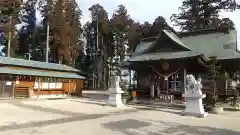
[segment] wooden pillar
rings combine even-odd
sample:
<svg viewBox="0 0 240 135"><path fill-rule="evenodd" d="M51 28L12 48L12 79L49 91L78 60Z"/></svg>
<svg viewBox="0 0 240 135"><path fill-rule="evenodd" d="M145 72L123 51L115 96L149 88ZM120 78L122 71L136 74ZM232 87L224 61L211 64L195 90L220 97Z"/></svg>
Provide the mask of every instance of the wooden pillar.
<svg viewBox="0 0 240 135"><path fill-rule="evenodd" d="M187 73L186 68L182 68L180 78L181 76L181 84L182 82L181 87L181 93L183 94L184 93L185 95L186 91L186 77ZM185 103L186 99L185 98L182 99Z"/></svg>
<svg viewBox="0 0 240 135"><path fill-rule="evenodd" d="M4 90L6 82L4 78L4 75L1 76L2 82L2 94L4 94Z"/></svg>
<svg viewBox="0 0 240 135"><path fill-rule="evenodd" d="M68 80L68 95L70 95L70 84L71 80Z"/></svg>
<svg viewBox="0 0 240 135"><path fill-rule="evenodd" d="M129 89L131 89L131 82L132 84L131 80L132 78L131 74L131 70L129 68Z"/></svg>
<svg viewBox="0 0 240 135"><path fill-rule="evenodd" d="M11 78L12 84L12 97L15 98L15 94L13 93L15 93L15 89L16 83L15 76L13 80L13 78Z"/></svg>
<svg viewBox="0 0 240 135"><path fill-rule="evenodd" d="M37 78L38 82L38 93L41 89L41 78L39 77Z"/></svg>
<svg viewBox="0 0 240 135"><path fill-rule="evenodd" d="M186 70L184 67L181 71L181 76L180 74L181 80L181 84L182 82L181 88L181 92L184 93L185 93L186 89Z"/></svg>

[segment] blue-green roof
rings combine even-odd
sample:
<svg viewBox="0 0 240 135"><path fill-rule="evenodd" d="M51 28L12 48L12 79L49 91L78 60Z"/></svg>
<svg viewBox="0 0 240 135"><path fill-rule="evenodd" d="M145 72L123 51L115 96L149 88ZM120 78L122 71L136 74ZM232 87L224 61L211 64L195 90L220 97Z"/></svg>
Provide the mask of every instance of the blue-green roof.
<svg viewBox="0 0 240 135"><path fill-rule="evenodd" d="M156 43L157 39L161 38L161 37L159 34L157 37L156 36L154 41L142 41L136 48L133 54L132 55L132 56L136 56L141 55L147 53L153 46L160 45ZM180 37L179 37L175 34L169 30L162 30L163 34L165 34L167 36L178 45L187 50L191 50L191 48L190 48L181 41Z"/></svg>
<svg viewBox="0 0 240 135"><path fill-rule="evenodd" d="M26 69L14 69L7 67L0 67L0 74L4 74L19 75L35 76L38 77L49 77L58 78L75 79L84 79L86 78L82 76L77 74L77 73L62 72L58 73L47 71L30 70Z"/></svg>
<svg viewBox="0 0 240 135"><path fill-rule="evenodd" d="M190 50L192 49L188 47L190 46L185 45L181 40L180 37L179 37L175 34L172 32L168 30L163 30L164 34L166 34L169 38L182 47L188 50Z"/></svg>
<svg viewBox="0 0 240 135"><path fill-rule="evenodd" d="M10 65L17 66L29 67L34 68L47 69L54 70L65 71L80 72L80 71L76 69L65 65L52 63L43 62L28 60L14 58L2 57L0 55L0 64Z"/></svg>
<svg viewBox="0 0 240 135"><path fill-rule="evenodd" d="M139 44L136 50L132 56L129 60L130 61L145 61L154 60L169 59L173 59L191 57L201 54L207 59L212 56L216 56L218 60L231 59L238 59L240 58L240 54L237 50L237 32L236 30L232 30L227 33L219 32L212 33L187 36L180 38L176 37L174 33L172 36L172 34L168 32L169 31L163 33L167 34L173 41L178 42L178 44L189 48L192 51L183 51L171 52L167 52L149 53L146 51L149 47L150 46L154 45L156 41L148 42L146 46L143 44Z"/></svg>
<svg viewBox="0 0 240 135"><path fill-rule="evenodd" d="M218 32L209 34L205 34L193 36L189 36L181 38L181 41L185 44L189 46L192 50L198 52L203 53L206 58L207 58L211 56L215 56L219 59L225 59L240 58L240 53L237 52L237 32L236 30L232 30L228 33Z"/></svg>

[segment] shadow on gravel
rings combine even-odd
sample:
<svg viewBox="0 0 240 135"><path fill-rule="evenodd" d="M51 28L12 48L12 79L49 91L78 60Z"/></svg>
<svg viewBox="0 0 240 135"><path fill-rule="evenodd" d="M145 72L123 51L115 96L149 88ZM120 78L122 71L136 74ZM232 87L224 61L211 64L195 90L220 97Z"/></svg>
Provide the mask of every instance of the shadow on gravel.
<svg viewBox="0 0 240 135"><path fill-rule="evenodd" d="M106 101L105 103L92 101L91 100L87 101L71 100L69 101L73 102L77 102L87 104L91 104L103 106L107 106Z"/></svg>
<svg viewBox="0 0 240 135"><path fill-rule="evenodd" d="M57 109L49 108L38 106L26 104L24 104L20 102L11 102L12 105L23 108L30 109L37 111L41 111L43 112L57 114L71 116L75 116L84 115L84 113L76 113L74 112L61 110Z"/></svg>
<svg viewBox="0 0 240 135"><path fill-rule="evenodd" d="M115 121L111 122L102 124L103 128L109 129L113 131L117 131L127 135L175 135L239 135L240 133L240 132L232 131L233 130L215 128L209 127L191 126L182 124L169 122L159 121L146 121L148 122L132 119L125 119L127 120Z"/></svg>
<svg viewBox="0 0 240 135"><path fill-rule="evenodd" d="M26 128L40 127L52 125L61 124L72 122L83 121L87 120L91 120L100 118L115 115L119 115L127 114L137 112L140 110L134 109L128 109L130 110L125 110L112 112L101 114L88 114L75 116L69 117L65 117L57 119L48 120L40 121L35 121L19 124L21 123L14 122L9 125L0 126L0 132L3 131L14 130Z"/></svg>

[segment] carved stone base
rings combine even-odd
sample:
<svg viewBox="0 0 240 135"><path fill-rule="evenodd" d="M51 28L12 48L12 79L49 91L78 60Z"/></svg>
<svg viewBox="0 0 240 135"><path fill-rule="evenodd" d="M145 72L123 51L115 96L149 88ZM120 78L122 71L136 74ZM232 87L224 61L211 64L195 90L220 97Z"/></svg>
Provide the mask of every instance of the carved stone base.
<svg viewBox="0 0 240 135"><path fill-rule="evenodd" d="M201 99L202 95L199 99L199 97L187 97L186 100L186 104L185 109L182 113L182 115L186 115L200 117L205 117L209 114L207 113L206 113L202 104L202 97Z"/></svg>

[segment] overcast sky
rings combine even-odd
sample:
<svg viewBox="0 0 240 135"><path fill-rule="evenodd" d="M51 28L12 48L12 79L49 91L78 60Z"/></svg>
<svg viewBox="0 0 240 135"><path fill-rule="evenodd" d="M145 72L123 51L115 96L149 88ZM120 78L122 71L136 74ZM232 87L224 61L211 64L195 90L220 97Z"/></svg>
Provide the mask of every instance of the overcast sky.
<svg viewBox="0 0 240 135"><path fill-rule="evenodd" d="M145 21L153 22L156 17L159 16L163 16L168 22L171 26L170 18L173 13L178 13L178 8L181 4L181 0L77 0L80 7L83 12L83 14L82 23L83 23L87 22L90 18L90 14L88 10L89 7L94 4L98 3L103 6L108 13L109 13L109 17L111 17L113 13L117 6L117 5L122 4L126 7L131 17L132 18L136 21L138 21L142 23ZM240 17L236 17L238 13L240 16L240 11L236 11L236 12L221 13L221 17L229 17L235 24L238 31L240 31ZM240 39L240 34L238 34L238 38ZM237 0L238 3L240 3L240 0Z"/></svg>

